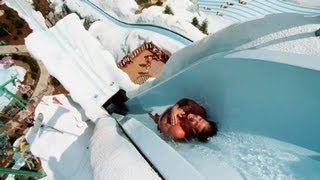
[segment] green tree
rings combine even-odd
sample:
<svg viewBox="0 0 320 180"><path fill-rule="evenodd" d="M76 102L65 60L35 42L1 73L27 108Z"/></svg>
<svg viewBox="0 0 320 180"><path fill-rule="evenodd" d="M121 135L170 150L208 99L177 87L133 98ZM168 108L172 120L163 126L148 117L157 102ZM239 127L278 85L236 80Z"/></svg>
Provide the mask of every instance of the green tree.
<svg viewBox="0 0 320 180"><path fill-rule="evenodd" d="M9 26L5 23L1 23L0 26L0 37L2 37L8 35L12 36L12 35L9 31Z"/></svg>
<svg viewBox="0 0 320 180"><path fill-rule="evenodd" d="M165 7L165 11L164 9L163 13L168 14L174 15L174 14L170 6L166 5Z"/></svg>
<svg viewBox="0 0 320 180"><path fill-rule="evenodd" d="M14 24L16 28L22 28L25 22L23 19L18 17L19 18L17 18L13 20L13 24Z"/></svg>
<svg viewBox="0 0 320 180"><path fill-rule="evenodd" d="M13 11L10 9L5 9L4 11L5 17L6 19L10 19L14 18Z"/></svg>
<svg viewBox="0 0 320 180"><path fill-rule="evenodd" d="M196 27L198 27L199 23L198 19L196 18L198 17L194 17L192 20L192 24Z"/></svg>
<svg viewBox="0 0 320 180"><path fill-rule="evenodd" d="M4 132L1 132L0 135L0 156L1 156L5 155L8 147L10 147L10 144L8 140L9 140L9 136Z"/></svg>
<svg viewBox="0 0 320 180"><path fill-rule="evenodd" d="M320 36L320 28L315 32L315 36Z"/></svg>
<svg viewBox="0 0 320 180"><path fill-rule="evenodd" d="M206 20L204 20L201 25L200 28L200 32L201 30L204 34L208 34L208 21Z"/></svg>

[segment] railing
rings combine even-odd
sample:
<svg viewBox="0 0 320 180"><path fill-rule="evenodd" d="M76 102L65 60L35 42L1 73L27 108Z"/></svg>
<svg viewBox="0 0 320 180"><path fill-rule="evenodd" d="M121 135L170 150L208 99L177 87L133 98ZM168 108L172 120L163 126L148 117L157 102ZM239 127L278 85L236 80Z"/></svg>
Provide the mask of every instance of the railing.
<svg viewBox="0 0 320 180"><path fill-rule="evenodd" d="M23 170L19 170L7 168L0 167L0 175L3 174L10 174L23 176L32 177L41 178L45 176L45 173L41 171L39 172L29 171Z"/></svg>

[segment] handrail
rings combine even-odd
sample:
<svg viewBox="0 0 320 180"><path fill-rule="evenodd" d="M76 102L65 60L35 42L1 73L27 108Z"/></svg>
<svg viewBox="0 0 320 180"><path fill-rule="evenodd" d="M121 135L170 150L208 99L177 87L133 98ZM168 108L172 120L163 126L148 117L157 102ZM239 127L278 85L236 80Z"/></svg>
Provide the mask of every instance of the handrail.
<svg viewBox="0 0 320 180"><path fill-rule="evenodd" d="M0 167L0 174L8 174L19 175L23 176L32 177L40 178L45 176L45 174L44 173L40 171L40 172L29 171L23 170L19 170L7 168Z"/></svg>

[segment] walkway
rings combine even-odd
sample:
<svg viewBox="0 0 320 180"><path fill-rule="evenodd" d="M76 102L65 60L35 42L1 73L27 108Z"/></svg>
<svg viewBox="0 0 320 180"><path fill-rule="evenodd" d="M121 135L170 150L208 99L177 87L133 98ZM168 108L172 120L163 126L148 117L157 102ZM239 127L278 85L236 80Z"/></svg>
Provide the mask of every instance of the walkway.
<svg viewBox="0 0 320 180"><path fill-rule="evenodd" d="M162 67L166 64L161 61L154 60L150 61L152 62L150 67L147 72L146 69L146 65L145 56L152 55L150 56L154 55L148 50L144 50L139 55L134 58L133 59L131 64L127 64L127 66L125 67L119 68L121 69L125 72L127 73L131 80L133 82L137 84L141 84L145 82L148 78L153 77L157 77L159 74L162 68Z"/></svg>
<svg viewBox="0 0 320 180"><path fill-rule="evenodd" d="M37 85L31 98L32 99L34 99L36 104L39 102L44 94L48 89L48 80L50 76L46 68L41 61L37 60L36 61L40 69L40 77L38 81ZM0 46L0 50L1 54L12 54L29 55L29 53L25 45L10 45L6 46Z"/></svg>
<svg viewBox="0 0 320 180"><path fill-rule="evenodd" d="M204 12L216 14L218 12L223 13L223 17L230 20L234 22L242 22L262 17L270 14L285 13L311 14L320 14L320 8L303 7L296 4L283 1L275 0L255 0L247 1L247 4L244 5L239 3L237 0L233 0L227 1L235 4L232 6L227 6L226 0L199 0L198 3L199 9ZM222 5L228 8L219 7Z"/></svg>
<svg viewBox="0 0 320 180"><path fill-rule="evenodd" d="M26 50L26 46L24 45L9 45L5 46L0 46L0 53L3 54L20 54L24 55L25 54L29 54L27 48Z"/></svg>

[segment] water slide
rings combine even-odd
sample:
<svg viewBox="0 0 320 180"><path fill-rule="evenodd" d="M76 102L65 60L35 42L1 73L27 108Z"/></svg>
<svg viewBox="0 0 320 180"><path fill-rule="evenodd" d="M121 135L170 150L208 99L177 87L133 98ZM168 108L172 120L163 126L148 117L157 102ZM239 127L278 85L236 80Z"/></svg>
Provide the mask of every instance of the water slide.
<svg viewBox="0 0 320 180"><path fill-rule="evenodd" d="M133 137L136 144L164 177L170 179L172 174L169 170L163 169L162 162L158 162L160 158L172 163L172 167L180 167L183 162L172 160L172 153L161 150L162 146L169 146L179 153L194 169L206 179L309 179L320 179L320 146L318 129L320 124L319 120L320 114L320 65L317 57L313 57L261 50L247 50L218 56L206 56L182 72L128 101L130 111L125 120L119 120L129 135ZM179 142L173 141L161 135L157 130L153 120L145 113L149 111L160 113L175 102L184 97L195 99L206 107L210 118L218 123L219 131L217 136L210 139L209 143L200 143L195 141L185 142ZM142 135L141 125L154 133L146 132ZM185 177L190 171L186 171L176 176ZM153 154L149 151L153 146ZM136 127L140 127L138 132Z"/></svg>

